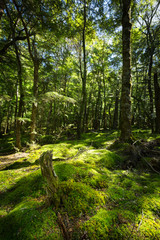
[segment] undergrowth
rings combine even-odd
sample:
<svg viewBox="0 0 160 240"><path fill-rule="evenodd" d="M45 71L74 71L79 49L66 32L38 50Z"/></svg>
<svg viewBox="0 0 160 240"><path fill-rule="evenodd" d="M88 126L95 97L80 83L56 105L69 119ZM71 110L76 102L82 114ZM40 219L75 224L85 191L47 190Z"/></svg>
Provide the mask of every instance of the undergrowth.
<svg viewBox="0 0 160 240"><path fill-rule="evenodd" d="M118 135L117 131L110 133L91 133L85 134L81 140L60 141L59 143L44 145L38 148L30 149L27 157L23 157L9 164L6 163L0 173L0 240L7 240L55 239L59 240L64 239L64 232L58 220L59 213L69 235L71 240L89 239L93 240L108 239L160 239L160 179L159 175L150 171L147 166L142 169L124 169L123 166L124 159L122 155L118 155L120 150L127 146L123 144L112 144ZM59 179L59 195L61 199L61 203L56 209L54 203L50 206L47 205L46 195L44 182L41 173L38 160L41 154L50 149L53 153L53 163L55 171ZM147 133L142 131L135 133L136 137L146 137ZM4 160L0 159L1 163Z"/></svg>

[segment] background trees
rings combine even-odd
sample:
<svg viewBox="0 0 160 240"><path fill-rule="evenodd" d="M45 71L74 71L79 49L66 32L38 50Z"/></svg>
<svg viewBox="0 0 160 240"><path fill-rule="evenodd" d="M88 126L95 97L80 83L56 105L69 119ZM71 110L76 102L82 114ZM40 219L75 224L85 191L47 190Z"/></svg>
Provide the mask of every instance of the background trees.
<svg viewBox="0 0 160 240"><path fill-rule="evenodd" d="M131 1L124 1L121 7L116 1L101 1L97 3L93 1L58 1L53 2L48 0L22 1L11 0L2 2L0 6L1 10L0 66L1 70L0 75L1 82L0 89L0 121L1 133L5 134L15 130L17 147L21 149L21 139L25 136L30 136L31 141L37 140L41 134L51 134L66 133L70 137L77 132L79 138L84 131L119 128L119 120L121 116L121 139L127 141L131 135L131 125L140 128L150 128L154 131L159 132L159 80L159 42L160 36L159 13L159 4L155 1L144 3L140 1L135 4ZM131 38L132 60L132 67L130 67L130 46L129 42L131 27L131 21L133 26ZM130 79L132 71L132 94L130 100ZM129 16L130 7L133 14L130 21ZM122 59L122 45L123 47L123 62ZM123 39L122 36L122 24L123 26ZM120 97L121 99L121 111L120 108ZM72 127L72 131L68 130Z"/></svg>

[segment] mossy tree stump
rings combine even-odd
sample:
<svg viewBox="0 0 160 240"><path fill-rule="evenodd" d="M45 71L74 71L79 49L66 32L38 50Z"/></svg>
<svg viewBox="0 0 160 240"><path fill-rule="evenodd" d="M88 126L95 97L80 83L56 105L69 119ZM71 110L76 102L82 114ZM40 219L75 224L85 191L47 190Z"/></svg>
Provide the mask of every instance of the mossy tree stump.
<svg viewBox="0 0 160 240"><path fill-rule="evenodd" d="M48 152L44 152L40 157L39 162L40 160L41 172L43 177L46 183L46 191L49 202L49 204L54 203L55 206L58 206L60 201L60 200L57 194L58 192L59 185L58 182L58 178L54 170L52 163L52 156L53 156L51 151L46 151Z"/></svg>

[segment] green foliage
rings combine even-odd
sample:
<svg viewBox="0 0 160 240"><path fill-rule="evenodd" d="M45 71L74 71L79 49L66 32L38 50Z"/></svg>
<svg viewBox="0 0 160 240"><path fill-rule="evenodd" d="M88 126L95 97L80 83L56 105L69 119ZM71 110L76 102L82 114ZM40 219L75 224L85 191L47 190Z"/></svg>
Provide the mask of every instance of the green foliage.
<svg viewBox="0 0 160 240"><path fill-rule="evenodd" d="M48 102L46 101L51 101L55 100L55 99L60 101L69 102L73 104L77 103L76 102L74 99L60 94L56 92L48 92L46 93L45 94L43 98L42 96L43 101L44 101Z"/></svg>
<svg viewBox="0 0 160 240"><path fill-rule="evenodd" d="M53 135L43 135L38 138L38 142L42 145L49 144L53 144L55 141L55 139Z"/></svg>

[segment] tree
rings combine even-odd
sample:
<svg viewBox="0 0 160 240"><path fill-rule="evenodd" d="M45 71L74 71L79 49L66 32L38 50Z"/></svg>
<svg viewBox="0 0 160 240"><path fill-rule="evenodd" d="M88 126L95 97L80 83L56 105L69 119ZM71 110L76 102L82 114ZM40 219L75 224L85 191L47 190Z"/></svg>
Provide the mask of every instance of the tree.
<svg viewBox="0 0 160 240"><path fill-rule="evenodd" d="M81 137L81 133L85 132L84 131L86 116L86 106L87 102L86 85L87 69L86 64L86 0L84 0L83 7L83 25L82 36L83 60L83 69L82 71L82 65L81 68L82 88L82 100L80 108L80 111L78 116L77 135L79 139Z"/></svg>
<svg viewBox="0 0 160 240"><path fill-rule="evenodd" d="M155 101L156 115L155 124L156 122L156 127L155 129L156 133L160 133L160 84L158 82L158 74L157 71L154 75L154 83L155 97Z"/></svg>
<svg viewBox="0 0 160 240"><path fill-rule="evenodd" d="M122 81L121 102L121 110L120 128L121 132L120 139L122 141L128 141L130 140L132 135L131 130L131 25L132 27L131 20L131 0L123 0L122 2L123 6L122 27L122 32L123 52L123 64Z"/></svg>

